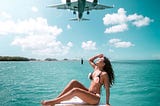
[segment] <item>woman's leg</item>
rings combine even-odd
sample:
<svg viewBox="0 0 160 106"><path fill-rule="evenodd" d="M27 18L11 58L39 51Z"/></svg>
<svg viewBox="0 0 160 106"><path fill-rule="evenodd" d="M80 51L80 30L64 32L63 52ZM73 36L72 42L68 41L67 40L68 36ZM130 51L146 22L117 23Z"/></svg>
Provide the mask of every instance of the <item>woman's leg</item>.
<svg viewBox="0 0 160 106"><path fill-rule="evenodd" d="M83 89L88 91L88 89L86 87L76 80L71 80L70 82L59 95L57 98L63 95L74 88L78 88Z"/></svg>
<svg viewBox="0 0 160 106"><path fill-rule="evenodd" d="M74 97L75 96L79 97L80 98L85 102L89 104L93 104L91 105L96 104L98 104L100 100L100 97L94 94L90 93L90 92L83 89L77 88L73 88L73 89L61 96L55 99L47 101L43 101L42 104L43 105L48 105L52 106L61 102L62 101L68 100Z"/></svg>

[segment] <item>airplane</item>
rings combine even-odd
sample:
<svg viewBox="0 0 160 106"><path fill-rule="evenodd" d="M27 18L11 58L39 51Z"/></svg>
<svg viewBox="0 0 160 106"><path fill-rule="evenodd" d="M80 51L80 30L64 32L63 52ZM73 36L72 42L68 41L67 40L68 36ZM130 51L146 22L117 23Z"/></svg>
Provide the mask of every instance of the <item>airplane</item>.
<svg viewBox="0 0 160 106"><path fill-rule="evenodd" d="M72 0L66 0L66 4L51 5L48 5L48 7L60 9L68 9L73 11L73 14L77 14L75 13L78 12L78 14L77 18L73 19L70 20L76 21L79 20L77 21L84 20L88 20L90 19L83 18L83 12L86 11L87 11L87 16L90 12L88 11L95 10L102 10L108 8L112 8L115 6L109 6L98 4L98 0L93 0L93 2L88 1L84 0L80 0L72 2L70 1Z"/></svg>

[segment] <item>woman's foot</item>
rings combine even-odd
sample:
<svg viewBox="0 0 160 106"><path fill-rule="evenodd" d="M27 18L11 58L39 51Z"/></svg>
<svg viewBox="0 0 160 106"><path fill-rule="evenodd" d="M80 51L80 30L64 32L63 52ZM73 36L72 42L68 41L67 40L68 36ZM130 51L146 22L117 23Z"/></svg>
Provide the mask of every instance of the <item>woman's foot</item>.
<svg viewBox="0 0 160 106"><path fill-rule="evenodd" d="M49 100L45 100L41 102L42 106L54 106L55 105L54 101Z"/></svg>

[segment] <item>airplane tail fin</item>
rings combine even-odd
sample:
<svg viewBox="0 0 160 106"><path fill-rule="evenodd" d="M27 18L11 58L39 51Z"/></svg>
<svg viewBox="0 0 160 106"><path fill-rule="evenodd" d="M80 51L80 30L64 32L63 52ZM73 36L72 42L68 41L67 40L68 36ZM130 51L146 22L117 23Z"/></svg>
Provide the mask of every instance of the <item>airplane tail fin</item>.
<svg viewBox="0 0 160 106"><path fill-rule="evenodd" d="M91 19L81 18L83 19L73 18L69 20L74 21L89 21Z"/></svg>

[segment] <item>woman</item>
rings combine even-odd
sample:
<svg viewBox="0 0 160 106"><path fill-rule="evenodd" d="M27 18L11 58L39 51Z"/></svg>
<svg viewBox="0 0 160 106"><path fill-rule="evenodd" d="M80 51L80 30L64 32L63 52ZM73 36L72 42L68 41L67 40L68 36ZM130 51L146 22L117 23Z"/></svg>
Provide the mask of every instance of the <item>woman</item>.
<svg viewBox="0 0 160 106"><path fill-rule="evenodd" d="M80 98L85 102L92 105L96 105L99 104L100 98L101 89L102 85L104 85L106 92L106 106L110 106L109 102L110 92L110 87L114 82L114 74L110 61L102 54L98 54L98 55L91 57L89 60L90 65L92 66L94 70L90 75L91 83L89 88L84 87L81 83L75 80L72 80L65 88L58 97L52 100L43 101L42 104L44 106L52 106L61 102L62 101L68 100L76 96ZM96 62L94 61L97 60Z"/></svg>

